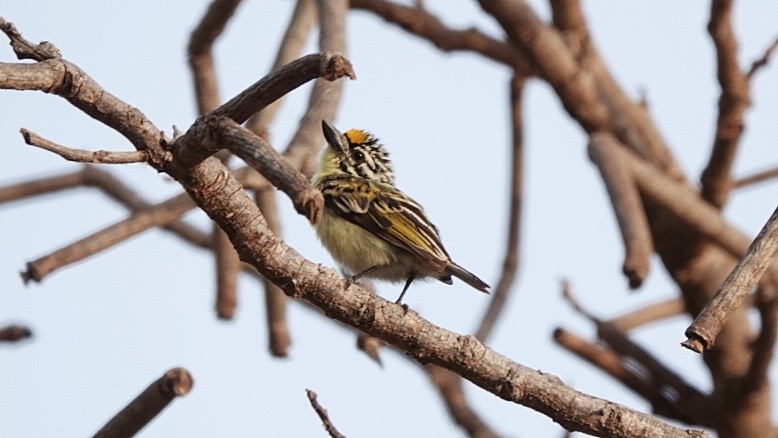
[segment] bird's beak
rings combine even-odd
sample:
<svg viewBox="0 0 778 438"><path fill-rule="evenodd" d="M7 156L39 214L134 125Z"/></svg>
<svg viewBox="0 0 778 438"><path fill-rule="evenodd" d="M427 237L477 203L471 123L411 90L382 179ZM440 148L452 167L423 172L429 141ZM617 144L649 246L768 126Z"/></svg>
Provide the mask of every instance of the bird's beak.
<svg viewBox="0 0 778 438"><path fill-rule="evenodd" d="M325 120L322 120L322 128L324 136L327 142L333 149L337 155L344 155L349 149L349 143L347 138L336 128L332 124Z"/></svg>

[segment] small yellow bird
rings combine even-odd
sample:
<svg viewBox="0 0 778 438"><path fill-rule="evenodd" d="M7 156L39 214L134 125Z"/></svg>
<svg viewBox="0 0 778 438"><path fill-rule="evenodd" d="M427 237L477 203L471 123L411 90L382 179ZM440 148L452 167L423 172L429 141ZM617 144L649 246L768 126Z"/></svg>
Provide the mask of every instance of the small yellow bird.
<svg viewBox="0 0 778 438"><path fill-rule="evenodd" d="M440 241L437 229L426 217L420 205L395 187L393 168L387 152L374 136L364 131L352 129L342 133L324 119L321 126L328 145L323 153L320 166L312 179L312 184L321 191L325 200L325 209L322 219L316 226L318 236L335 260L348 270L353 281L363 277L397 282L405 280L404 287L396 303L400 302L414 279L434 278L452 285L452 274L479 291L488 293L489 285L470 272L453 262Z"/></svg>

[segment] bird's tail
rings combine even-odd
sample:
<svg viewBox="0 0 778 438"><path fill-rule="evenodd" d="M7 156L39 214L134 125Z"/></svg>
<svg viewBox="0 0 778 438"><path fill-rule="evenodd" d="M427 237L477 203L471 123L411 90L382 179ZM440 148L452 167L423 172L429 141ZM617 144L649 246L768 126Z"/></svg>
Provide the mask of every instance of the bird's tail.
<svg viewBox="0 0 778 438"><path fill-rule="evenodd" d="M472 287L480 291L488 294L490 286L475 275L455 263L451 262L447 267L446 271L451 274L468 284Z"/></svg>

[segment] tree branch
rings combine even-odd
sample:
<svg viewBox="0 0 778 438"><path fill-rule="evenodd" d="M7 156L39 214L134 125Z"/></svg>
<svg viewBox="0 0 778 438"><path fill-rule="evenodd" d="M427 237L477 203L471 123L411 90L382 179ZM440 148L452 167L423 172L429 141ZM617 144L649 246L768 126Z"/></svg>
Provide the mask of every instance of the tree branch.
<svg viewBox="0 0 778 438"><path fill-rule="evenodd" d="M778 248L778 207L768 220L756 238L749 247L746 253L723 283L713 298L697 316L685 333L688 339L682 343L683 346L699 353L709 349L713 344L717 335L731 313L742 304L744 299L752 290L773 262L775 253Z"/></svg>
<svg viewBox="0 0 778 438"><path fill-rule="evenodd" d="M422 8L406 6L383 0L351 0L350 5L352 9L363 10L373 13L388 22L400 26L408 32L428 41L444 52L459 51L469 51L478 53L489 59L510 66L515 70L525 76L532 75L532 68L523 54L512 45L505 42L492 38L475 28L460 30L451 29L444 24L435 16Z"/></svg>
<svg viewBox="0 0 778 438"><path fill-rule="evenodd" d="M145 162L147 158L146 151L137 151L119 152L100 150L95 152L69 148L50 141L26 129L22 128L20 132L28 145L34 146L54 153L69 161L87 163L123 164Z"/></svg>
<svg viewBox="0 0 778 438"><path fill-rule="evenodd" d="M721 90L718 105L719 112L713 148L707 165L701 176L701 197L720 209L725 203L732 186L731 171L737 149L744 127L745 112L750 105L748 76L740 70L737 59L738 45L732 28L733 0L712 0L708 29L716 48L717 62L717 75Z"/></svg>
<svg viewBox="0 0 778 438"><path fill-rule="evenodd" d="M316 6L313 0L297 0L293 14L280 45L271 70L277 69L299 57L312 28L316 22ZM279 98L251 117L246 123L246 127L269 142L269 127L281 105L283 98Z"/></svg>
<svg viewBox="0 0 778 438"><path fill-rule="evenodd" d="M28 327L19 325L9 325L4 327L0 328L0 342L16 342L28 338L32 338L32 331Z"/></svg>
<svg viewBox="0 0 778 438"><path fill-rule="evenodd" d="M509 181L509 190L510 200L508 230L506 241L506 247L502 273L495 289L488 307L475 334L476 338L482 342L486 341L505 305L512 289L519 264L520 239L523 189L523 158L524 152L523 137L523 94L526 81L526 77L516 72L510 83L510 99L512 130L512 142L511 177Z"/></svg>
<svg viewBox="0 0 778 438"><path fill-rule="evenodd" d="M30 281L41 282L47 275L56 270L84 259L151 228L163 225L177 219L186 212L196 206L185 192L173 197L150 208L133 214L128 218L79 240L67 246L45 256L27 263L27 270L21 273L22 279L26 284Z"/></svg>
<svg viewBox="0 0 778 438"><path fill-rule="evenodd" d="M653 252L653 243L647 217L635 183L632 178L629 169L622 166L612 151L620 146L615 141L614 137L608 134L595 133L590 136L588 152L590 158L600 171L616 215L621 232L626 254L623 264L623 270L629 281L630 288L635 289L639 287L647 277L650 269L650 258Z"/></svg>
<svg viewBox="0 0 778 438"><path fill-rule="evenodd" d="M190 68L192 72L197 105L199 114L204 114L216 108L220 103L218 84L216 78L212 48L213 44L225 29L227 23L242 0L213 0L198 24L191 34L187 50Z"/></svg>
<svg viewBox="0 0 778 438"><path fill-rule="evenodd" d="M94 435L95 438L133 437L177 397L185 396L190 392L194 382L189 372L182 368L172 368L161 377L150 385L139 395L133 400Z"/></svg>
<svg viewBox="0 0 778 438"><path fill-rule="evenodd" d="M317 414L321 420L325 429L329 435L333 438L346 438L334 426L329 418L327 411L318 403L317 399L317 395L313 390L306 389L307 396L314 410Z"/></svg>

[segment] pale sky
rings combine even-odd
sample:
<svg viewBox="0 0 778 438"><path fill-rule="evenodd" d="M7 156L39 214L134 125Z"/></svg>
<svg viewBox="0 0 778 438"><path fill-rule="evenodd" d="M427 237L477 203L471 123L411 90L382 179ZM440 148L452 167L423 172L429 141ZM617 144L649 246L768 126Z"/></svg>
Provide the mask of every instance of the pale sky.
<svg viewBox="0 0 778 438"><path fill-rule="evenodd" d="M355 348L355 333L295 302L289 306L289 322L294 344L287 359L273 359L267 351L263 296L256 281L241 277L238 314L233 322L218 321L214 312L213 258L160 231L149 231L104 253L52 274L39 285L23 286L18 274L26 263L126 217L128 212L93 189L78 190L0 206L0 325L23 322L35 331L32 341L0 346L0 423L3 436L89 436L163 372L176 365L188 368L196 382L191 394L175 401L142 432L142 436L327 436L304 393L312 388L342 434L355 437L461 436L419 366L387 349L382 369ZM358 78L348 83L336 127L368 129L385 143L393 158L399 187L421 202L440 231L447 250L456 261L495 286L505 247L509 137L507 68L470 53L446 54L365 12L349 15L349 54ZM552 344L551 331L560 326L591 337L594 329L560 300L559 280L569 278L580 301L605 318L678 293L655 257L650 278L639 292L630 292L620 271L624 249L600 175L586 157L586 140L545 83L532 80L526 91L525 196L520 269L515 291L488 345L522 364L557 375L576 389L647 412L650 407L611 379ZM188 36L209 2L111 2L76 0L67 2L6 2L0 13L32 41L49 40L108 91L143 111L162 130L188 127L196 115L185 51ZM655 120L690 179L697 182L712 145L718 94L713 47L705 30L708 2L628 2L599 0L584 3L594 39L615 76L632 97L645 90ZM22 126L58 143L81 149L130 150L130 142L56 97L38 92L0 92L0 144L7 157L0 165L0 185L78 169L78 165L24 145L18 131ZM223 101L266 74L291 12L292 1L245 1L216 46L216 60ZM737 177L777 164L778 66L769 66L754 79L751 108L735 168ZM433 323L461 333L473 332L489 299L458 281L452 286L433 282L413 285L404 301ZM474 408L499 433L511 437L561 436L562 430L545 416L466 384L466 392ZM689 319L680 317L633 333L640 343L705 391L710 387L698 356L678 346ZM778 1L738 2L735 31L741 44L741 65L750 64L777 35ZM756 234L775 207L777 182L735 192L724 215L752 236ZM279 193L285 241L312 261L334 266L304 218L295 213L288 199ZM151 201L160 201L180 192L180 186L143 165L104 166ZM476 27L497 36L500 29L470 1L425 1L426 6L455 28ZM283 150L302 114L310 88L304 87L290 94L272 130L274 146ZM379 294L394 301L401 286L379 283ZM17 62L7 44L1 44L0 61ZM206 230L208 222L199 211L186 218ZM549 20L546 2L532 1L541 16Z"/></svg>

